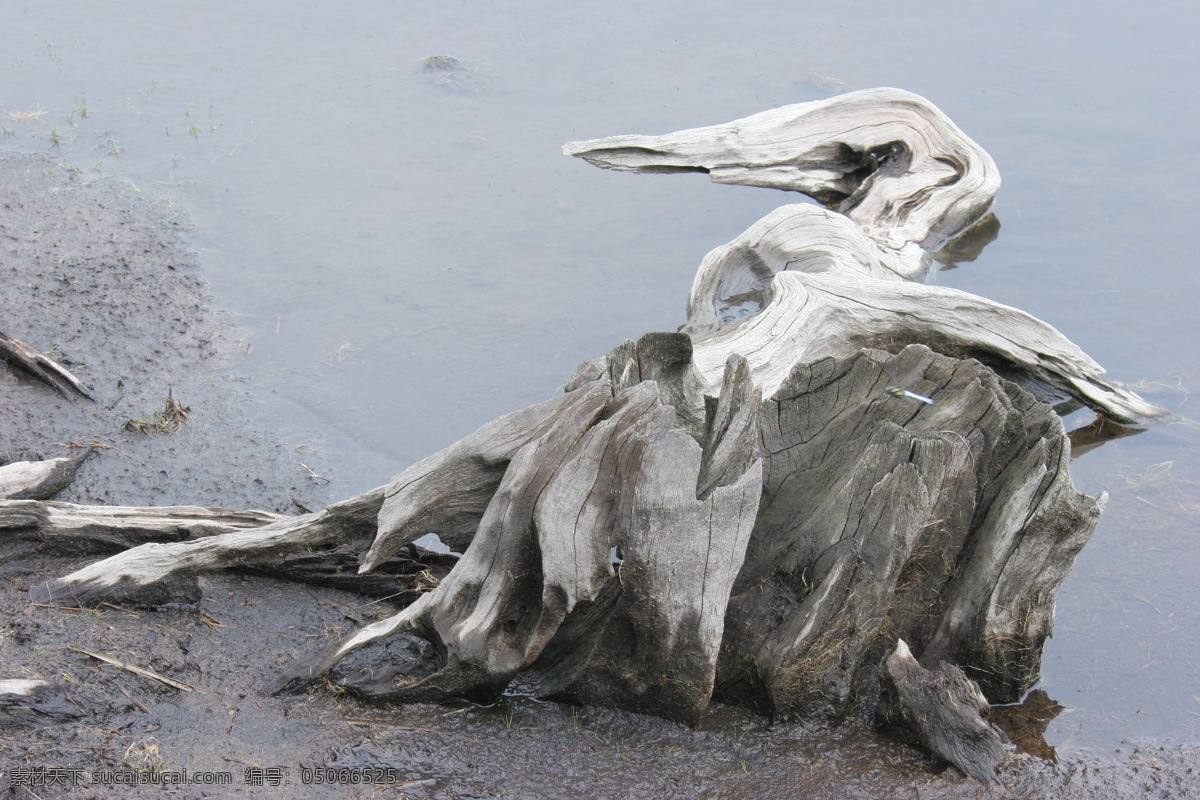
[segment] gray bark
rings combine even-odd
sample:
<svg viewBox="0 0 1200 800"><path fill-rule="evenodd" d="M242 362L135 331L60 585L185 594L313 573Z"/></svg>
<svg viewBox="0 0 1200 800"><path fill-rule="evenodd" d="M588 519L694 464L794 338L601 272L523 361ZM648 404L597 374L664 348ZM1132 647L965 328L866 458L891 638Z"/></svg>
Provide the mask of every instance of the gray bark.
<svg viewBox="0 0 1200 800"><path fill-rule="evenodd" d="M1054 595L1097 522L1102 502L1073 491L1062 424L1050 409L1011 383L1000 381L978 362L954 360L912 345L893 358L875 352L798 367L766 405L760 417L760 438L766 466L758 519L730 605L719 675L719 694L782 715L832 715L877 693L876 665L898 637L910 642L917 653L970 667L996 701L1013 701L1038 675L1042 642L1052 629ZM889 361L917 374L914 390L938 399L933 405L908 403L883 392Z"/></svg>
<svg viewBox="0 0 1200 800"><path fill-rule="evenodd" d="M442 657L437 671L410 682L358 687L359 692L382 699L425 701L494 695L525 670L542 693L638 709L695 722L711 695L728 597L752 526L762 483L753 427L735 421L757 410L758 394L748 389L749 371L736 359L728 371L730 387L714 409L705 447L678 429L675 409L663 403L656 383L644 380L621 390L605 379L590 381L566 394L570 400L514 454L462 561L437 588L397 615L339 641L314 658L302 660L272 687L278 690L311 680L354 650L397 632L413 632L432 642ZM643 357L655 349L651 340Z"/></svg>

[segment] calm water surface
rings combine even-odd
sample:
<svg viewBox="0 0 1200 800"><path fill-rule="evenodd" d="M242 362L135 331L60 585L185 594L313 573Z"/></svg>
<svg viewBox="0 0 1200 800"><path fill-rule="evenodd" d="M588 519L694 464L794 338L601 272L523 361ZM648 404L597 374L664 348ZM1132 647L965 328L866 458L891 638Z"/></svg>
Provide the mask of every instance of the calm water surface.
<svg viewBox="0 0 1200 800"><path fill-rule="evenodd" d="M558 154L564 141L626 133L664 133L854 89L890 84L928 96L995 157L1006 183L996 205L1002 234L977 261L940 273L935 279L1021 308L1054 324L1122 381L1143 383L1145 395L1180 414L1200 417L1196 366L1197 74L1200 15L1193 3L955 3L615 2L588 8L553 2L312 2L229 4L0 0L0 149L53 153L65 167L128 179L152 196L170 198L195 220L203 267L219 305L234 311L247 343L236 369L266 390L261 416L295 442L317 441L340 494L361 491L499 415L556 393L577 363L642 332L678 327L693 273L704 254L794 195L711 184L701 175L635 176L604 172ZM1131 735L1194 741L1200 731L1200 463L1192 436L1159 428L1104 446L1075 462L1080 489L1112 494L1105 518L1059 598L1057 635L1047 646L1043 688L1073 711L1052 724L1049 739L1061 749L1110 748ZM443 54L462 63L454 72L428 72L422 60Z"/></svg>

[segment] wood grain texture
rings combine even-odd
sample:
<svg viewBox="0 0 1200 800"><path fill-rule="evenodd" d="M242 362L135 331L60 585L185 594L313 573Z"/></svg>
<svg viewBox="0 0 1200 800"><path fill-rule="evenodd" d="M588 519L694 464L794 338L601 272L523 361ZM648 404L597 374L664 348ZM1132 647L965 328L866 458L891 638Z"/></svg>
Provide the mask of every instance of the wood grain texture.
<svg viewBox="0 0 1200 800"><path fill-rule="evenodd" d="M332 505L321 511L296 517L284 517L257 512L232 512L193 508L146 509L91 507L63 508L61 504L20 507L13 500L5 504L17 518L10 527L17 528L37 514L54 525L43 531L41 520L32 520L42 535L52 536L74 525L87 527L88 539L103 535L113 520L118 531L125 524L136 533L157 530L166 542L155 541L138 545L59 578L38 583L29 592L33 602L71 601L83 607L105 600L133 601L151 606L173 601L194 601L200 597L195 580L196 573L228 567L251 565L281 558L288 552L335 542L356 542L363 548L374 531L384 491L380 488ZM232 521L237 529L178 542L194 526L229 525Z"/></svg>
<svg viewBox="0 0 1200 800"><path fill-rule="evenodd" d="M892 253L901 276L912 279L928 269L922 250L935 250L982 218L1000 187L1000 175L992 158L928 100L900 89L878 88L849 93L824 100L785 106L727 123L657 136L629 135L567 143L562 151L607 169L649 173L705 172L716 182L802 192L848 217L882 248Z"/></svg>
<svg viewBox="0 0 1200 800"><path fill-rule="evenodd" d="M766 288L763 310L735 325L695 339L695 365L705 380L713 382L730 354L744 355L766 395L777 389L794 366L829 357L844 357L864 347L894 351L908 344L922 344L947 355L980 360L1042 383L1119 422L1130 423L1169 418L1170 414L1116 383L1104 380L1104 370L1052 326L1016 309L951 288L903 282L881 281L854 274L778 272Z"/></svg>
<svg viewBox="0 0 1200 800"><path fill-rule="evenodd" d="M742 422L758 410L756 391L731 387L715 408L705 446L679 429L674 408L664 403L656 382L642 380L620 389L603 377L575 387L545 423L514 452L460 564L433 591L393 618L374 624L299 662L271 686L276 690L300 685L327 671L344 656L380 638L404 631L430 639L441 656L436 670L408 682L356 686L361 694L393 700L428 701L495 695L521 672L545 694L638 709L693 723L706 708L712 692L728 597L754 521L761 485L756 429ZM663 349L653 337L627 361L646 367ZM728 372L730 380L748 383L749 371L735 359ZM661 668L671 662L669 677Z"/></svg>

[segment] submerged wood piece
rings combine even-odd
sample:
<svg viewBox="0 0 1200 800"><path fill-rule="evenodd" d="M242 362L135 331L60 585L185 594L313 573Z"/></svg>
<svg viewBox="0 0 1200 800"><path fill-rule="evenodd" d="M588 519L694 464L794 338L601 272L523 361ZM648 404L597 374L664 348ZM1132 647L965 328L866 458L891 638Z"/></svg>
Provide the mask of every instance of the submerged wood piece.
<svg viewBox="0 0 1200 800"><path fill-rule="evenodd" d="M871 353L799 366L764 407L760 419L765 468L760 511L729 609L719 671L718 696L785 716L836 715L877 695L876 664L900 636L933 658L952 661L979 677L998 701L1015 701L1039 674L1041 645L1053 624L1053 598L1099 518L1100 503L1072 489L1062 424L1049 407L974 362L951 359L912 345L895 358ZM914 391L937 398L934 405L911 403L885 394L889 361L916 377Z"/></svg>
<svg viewBox="0 0 1200 800"><path fill-rule="evenodd" d="M92 399L90 394L82 382L67 369L24 342L0 331L0 360L4 360L54 389L66 398L81 396L87 399Z"/></svg>
<svg viewBox="0 0 1200 800"><path fill-rule="evenodd" d="M1048 726L1067 709L1052 699L1044 689L1033 689L1020 704L993 706L988 713L989 720L1002 730L1018 751L1028 754L1052 763L1060 763L1055 749L1045 738Z"/></svg>
<svg viewBox="0 0 1200 800"><path fill-rule="evenodd" d="M850 217L876 244L895 255L894 264L904 278L915 278L929 267L924 251L935 250L984 216L1001 184L998 171L990 156L926 99L898 89L880 88L853 92L824 100L780 107L728 123L657 136L630 135L567 143L562 150L603 168L648 173L706 172L714 182L756 186L801 192Z"/></svg>
<svg viewBox="0 0 1200 800"><path fill-rule="evenodd" d="M89 449L75 456L52 459L35 462L22 461L0 466L0 498L43 500L52 497L70 485L81 465L92 455L93 451Z"/></svg>
<svg viewBox="0 0 1200 800"><path fill-rule="evenodd" d="M997 783L995 768L1004 759L1006 738L1001 730L982 717L990 707L979 686L954 665L941 662L933 669L926 669L913 656L904 640L899 639L894 650L881 665L887 689L887 713L892 722L913 731L926 749L958 767L966 774L985 784Z"/></svg>
<svg viewBox="0 0 1200 800"><path fill-rule="evenodd" d="M132 548L78 570L66 576L37 584L29 590L33 602L70 601L83 608L105 600L157 605L172 601L194 601L200 598L194 575L207 570L259 564L283 557L288 551L340 541L357 543L364 547L375 530L376 517L383 499L383 489L379 488L328 507L321 511L296 517L286 517L262 526L176 543L147 543ZM167 519L164 524L171 526L179 522ZM46 509L52 515L57 509Z"/></svg>
<svg viewBox="0 0 1200 800"><path fill-rule="evenodd" d="M65 690L62 686L45 680L35 679L0 679L0 726L40 724L56 724L77 719L84 715L79 709L68 702Z"/></svg>

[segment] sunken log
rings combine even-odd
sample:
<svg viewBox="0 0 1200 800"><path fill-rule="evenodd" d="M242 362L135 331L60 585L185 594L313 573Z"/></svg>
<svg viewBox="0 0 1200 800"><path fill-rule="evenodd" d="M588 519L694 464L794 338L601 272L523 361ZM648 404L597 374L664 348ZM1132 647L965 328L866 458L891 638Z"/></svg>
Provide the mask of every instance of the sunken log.
<svg viewBox="0 0 1200 800"><path fill-rule="evenodd" d="M60 685L41 679L0 679L0 727L23 725L52 724L73 721L83 716L82 712L68 701L65 689Z"/></svg>
<svg viewBox="0 0 1200 800"><path fill-rule="evenodd" d="M654 137L625 136L566 145L566 151L603 167L638 172L704 171L715 180L803 192L828 206L785 205L706 257L696 276L681 332L648 334L578 367L562 395L505 416L400 473L389 484L318 512L195 540L144 544L35 587L34 596L100 600L161 587L200 570L263 564L308 547L351 546L368 574L420 537L433 532L463 556L441 581L399 612L301 657L269 687L276 692L309 684L354 651L399 633L425 640L410 663L381 664L375 680L351 685L360 696L400 702L494 697L515 681L539 696L628 708L694 724L714 696L781 716L835 716L875 706L883 688L879 665L901 638L928 663L957 664L996 702L1017 700L1038 676L1042 644L1053 628L1055 595L1098 520L1104 500L1076 492L1069 474L1070 445L1061 420L1043 399L1066 398L1126 424L1167 414L1103 375L1102 369L1053 327L1022 312L963 292L913 282L928 270L932 252L981 221L1000 183L993 161L929 102L903 91L878 89L771 111L729 124Z"/></svg>

